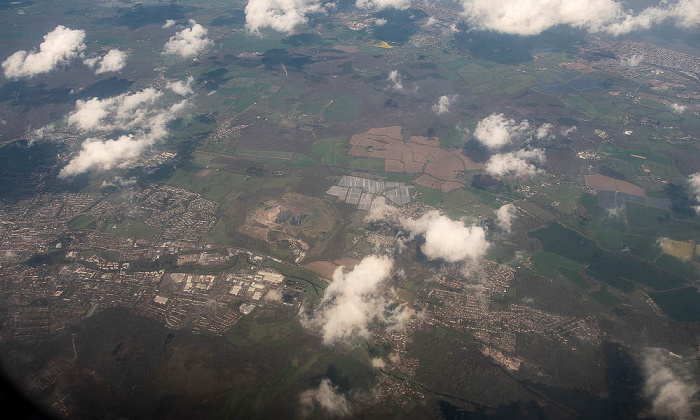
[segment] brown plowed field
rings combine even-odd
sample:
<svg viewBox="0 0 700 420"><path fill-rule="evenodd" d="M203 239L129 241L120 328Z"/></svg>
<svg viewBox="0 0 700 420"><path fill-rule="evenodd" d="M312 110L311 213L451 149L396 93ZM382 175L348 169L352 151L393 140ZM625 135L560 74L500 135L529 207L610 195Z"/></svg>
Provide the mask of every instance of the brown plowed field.
<svg viewBox="0 0 700 420"><path fill-rule="evenodd" d="M586 185L594 189L601 191L615 191L643 197L645 196L645 190L637 186L626 181L623 181L599 174L593 175L584 175Z"/></svg>
<svg viewBox="0 0 700 420"><path fill-rule="evenodd" d="M349 154L354 156L375 157L385 160L385 171L397 173L425 173L414 182L424 186L450 191L462 185L462 181L457 179L457 174L462 171L483 169L485 165L474 162L457 149L448 150L439 148L439 139L416 136L411 136L406 141L401 133L402 128L398 126L373 128L364 133L354 135L350 140L351 147Z"/></svg>

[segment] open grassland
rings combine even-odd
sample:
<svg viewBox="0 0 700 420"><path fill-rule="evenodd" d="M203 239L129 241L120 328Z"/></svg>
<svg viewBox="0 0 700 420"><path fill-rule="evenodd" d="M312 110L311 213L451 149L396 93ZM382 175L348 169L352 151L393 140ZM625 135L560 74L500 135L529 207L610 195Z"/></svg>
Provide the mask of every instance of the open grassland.
<svg viewBox="0 0 700 420"><path fill-rule="evenodd" d="M96 219L95 217L87 215L80 215L68 222L68 229L73 230L85 229L86 228L93 223Z"/></svg>
<svg viewBox="0 0 700 420"><path fill-rule="evenodd" d="M131 218L127 218L120 223L111 217L107 222L105 232L117 236L142 239L151 239L159 232L158 228L147 225Z"/></svg>
<svg viewBox="0 0 700 420"><path fill-rule="evenodd" d="M672 240L668 238L659 238L659 244L663 253L667 254L674 257L685 260L690 260L692 259L695 246L691 243L683 241L678 241Z"/></svg>
<svg viewBox="0 0 700 420"><path fill-rule="evenodd" d="M687 322L700 321L700 295L696 287L687 287L671 291L658 293L649 293L650 297L674 320Z"/></svg>
<svg viewBox="0 0 700 420"><path fill-rule="evenodd" d="M333 138L319 140L312 145L309 152L312 156L320 161L323 165L346 168L356 170L384 171L384 161L377 158L364 158L349 156L350 145L343 139Z"/></svg>
<svg viewBox="0 0 700 420"><path fill-rule="evenodd" d="M202 194L205 198L216 201L220 201L230 193L234 189L246 191L271 189L297 186L301 180L301 177L249 177L239 174L233 174L222 171L214 171L203 176L200 171L195 173L179 169L166 181L167 184L178 187L197 193Z"/></svg>
<svg viewBox="0 0 700 420"><path fill-rule="evenodd" d="M537 251L532 257L533 267L539 275L553 279L562 268L568 270L569 274L571 272L580 273L583 269L584 265L555 253L544 251Z"/></svg>
<svg viewBox="0 0 700 420"><path fill-rule="evenodd" d="M530 233L531 237L541 240L545 251L557 254L582 264L587 264L586 272L590 275L602 282L617 288L624 292L630 292L634 291L636 283L658 290L670 289L684 283L684 279L634 257L628 254L619 254L602 250L591 240L582 236L575 231L567 229L558 223L550 222L546 228Z"/></svg>

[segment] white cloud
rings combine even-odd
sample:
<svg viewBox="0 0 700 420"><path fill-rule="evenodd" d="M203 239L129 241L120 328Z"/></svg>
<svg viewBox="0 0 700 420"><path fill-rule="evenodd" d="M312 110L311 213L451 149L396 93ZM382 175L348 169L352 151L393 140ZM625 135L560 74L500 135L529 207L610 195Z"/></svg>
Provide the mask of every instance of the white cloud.
<svg viewBox="0 0 700 420"><path fill-rule="evenodd" d="M436 17L430 16L427 21L425 25L427 27L431 27L440 22L439 21Z"/></svg>
<svg viewBox="0 0 700 420"><path fill-rule="evenodd" d="M485 146L492 150L498 150L512 143L514 140L519 139L531 132L530 124L525 120L519 123L512 119L506 118L504 114L493 114L478 122L477 126L474 132L474 137Z"/></svg>
<svg viewBox="0 0 700 420"><path fill-rule="evenodd" d="M103 99L94 98L86 101L80 100L76 101L76 109L68 116L68 123L77 127L88 134L105 133L116 130L129 132L116 138L89 137L82 145L78 152L60 172L59 176L66 177L92 170L107 170L128 163L168 135L167 125L187 104L186 100L168 106L159 102L164 95L153 88L146 88L139 92L123 94L115 97Z"/></svg>
<svg viewBox="0 0 700 420"><path fill-rule="evenodd" d="M326 289L320 305L315 310L311 317L301 314L303 325L310 328L320 328L324 344L330 345L340 341L344 341L359 337L366 338L370 336L369 325L376 322L383 325L388 329L400 328L412 312L403 304L397 305L393 298L384 296L382 283L389 278L393 265L393 261L389 257L372 256L365 257L351 272L344 273L344 267L338 267L333 276L333 281Z"/></svg>
<svg viewBox="0 0 700 420"><path fill-rule="evenodd" d="M320 0L249 0L245 9L246 23L246 27L250 32L259 33L261 29L269 27L279 32L290 33L298 26L306 23L308 14L316 12L325 12L325 7Z"/></svg>
<svg viewBox="0 0 700 420"><path fill-rule="evenodd" d="M153 88L146 88L135 93L126 93L110 98L102 99L94 98L87 100L76 100L76 110L68 116L68 123L75 125L85 131L110 131L116 128L130 128L141 125L148 115L150 106L162 97L162 93ZM107 122L108 118L113 120L112 124Z"/></svg>
<svg viewBox="0 0 700 420"><path fill-rule="evenodd" d="M425 241L420 250L431 260L443 260L447 262L462 262L471 263L477 261L483 257L490 245L486 238L486 232L482 227L474 225L468 226L461 221L455 221L437 211L432 211L415 220L404 220L403 225L411 231L411 236L424 235Z"/></svg>
<svg viewBox="0 0 700 420"><path fill-rule="evenodd" d="M411 0L356 0L356 7L363 9L378 10L382 10L390 8L399 9L405 9L409 7L411 3Z"/></svg>
<svg viewBox="0 0 700 420"><path fill-rule="evenodd" d="M85 36L85 31L81 30L73 30L59 24L55 29L44 36L44 42L41 43L38 51L31 52L23 51L17 51L5 60L2 64L6 78L28 78L33 77L39 74L50 72L59 66L68 65L70 61L79 56L86 47L84 42Z"/></svg>
<svg viewBox="0 0 700 420"><path fill-rule="evenodd" d="M389 74L388 78L389 80L392 84L391 89L398 91L399 91L403 90L403 85L401 77L398 71L399 70L392 70Z"/></svg>
<svg viewBox="0 0 700 420"><path fill-rule="evenodd" d="M214 44L207 36L207 30L201 25L190 19L191 28L186 28L169 38L164 47L164 54L173 54L184 58L194 57Z"/></svg>
<svg viewBox="0 0 700 420"><path fill-rule="evenodd" d="M176 24L176 21L174 20L168 19L162 27L164 29L166 29L172 27Z"/></svg>
<svg viewBox="0 0 700 420"><path fill-rule="evenodd" d="M324 378L319 385L319 387L302 392L300 396L300 400L304 415L307 416L317 407L322 409L329 414L336 416L348 416L350 413L350 407L348 402L344 395L340 394L328 378Z"/></svg>
<svg viewBox="0 0 700 420"><path fill-rule="evenodd" d="M112 187L117 187L119 188L123 187L127 187L135 185L137 181L135 177L126 178L120 177L116 177L111 181L105 181L101 184L101 188Z"/></svg>
<svg viewBox="0 0 700 420"><path fill-rule="evenodd" d="M447 95L442 95L439 99L437 104L433 105L432 109L436 114L441 115L445 113L449 112L449 108L454 100L456 99L456 95L449 96Z"/></svg>
<svg viewBox="0 0 700 420"><path fill-rule="evenodd" d="M698 204L695 208L698 214L700 214L700 172L699 172L689 176L689 183L692 191L695 195L695 199Z"/></svg>
<svg viewBox="0 0 700 420"><path fill-rule="evenodd" d="M577 126L569 126L571 127L561 129L561 133L563 136L567 136L572 133L576 131L577 131Z"/></svg>
<svg viewBox="0 0 700 420"><path fill-rule="evenodd" d="M549 123L545 123L536 129L534 134L536 139L541 140L542 140L551 136L552 135L552 131L553 125Z"/></svg>
<svg viewBox="0 0 700 420"><path fill-rule="evenodd" d="M593 32L606 32L614 35L618 35L649 28L670 19L679 27L688 28L696 26L700 23L700 0L681 0L674 2L661 2L660 6L646 8L636 15L626 10L626 6L622 1L608 0L590 0L586 1L572 0L460 0L467 20L475 28L519 35L537 35L550 28L559 25L567 25Z"/></svg>
<svg viewBox="0 0 700 420"><path fill-rule="evenodd" d="M643 368L645 375L645 383L644 390L645 394L651 401L651 413L654 417L684 420L696 418L692 412L700 407L694 395L700 390L696 380L691 379L690 375L685 373L685 368L680 360L670 355L667 351L657 348L652 348L647 351L644 357Z"/></svg>
<svg viewBox="0 0 700 420"><path fill-rule="evenodd" d="M171 90L175 93L181 96L186 96L193 93L192 85L194 81L193 76L189 76L185 81L169 82L167 88Z"/></svg>
<svg viewBox="0 0 700 420"><path fill-rule="evenodd" d="M532 162L545 163L545 154L543 149L532 149L528 150L522 149L515 152L503 153L492 155L486 164L486 171L491 174L499 176L509 175L522 176L530 176L540 172Z"/></svg>
<svg viewBox="0 0 700 420"><path fill-rule="evenodd" d="M371 361L372 367L376 369L382 369L386 367L386 362L380 358L372 358Z"/></svg>
<svg viewBox="0 0 700 420"><path fill-rule="evenodd" d="M100 74L110 72L116 72L120 71L125 67L128 55L128 54L117 49L111 49L105 56L86 59L83 62L91 68L95 68L95 74Z"/></svg>
<svg viewBox="0 0 700 420"><path fill-rule="evenodd" d="M517 215L517 210L513 204L507 204L500 207L496 212L496 224L504 231L510 233L512 225L512 221Z"/></svg>
<svg viewBox="0 0 700 420"><path fill-rule="evenodd" d="M636 54L629 57L622 57L620 60L620 65L624 67L635 67L639 65L643 60L644 56L640 54Z"/></svg>
<svg viewBox="0 0 700 420"><path fill-rule="evenodd" d="M387 23L387 19L379 18L377 19L375 19L374 24L376 26L382 26L386 24Z"/></svg>
<svg viewBox="0 0 700 420"><path fill-rule="evenodd" d="M685 112L687 108L687 106L682 105L675 103L671 103L670 106L673 112L677 114L681 114Z"/></svg>
<svg viewBox="0 0 700 420"><path fill-rule="evenodd" d="M384 197L376 197L372 202L370 209L367 214L365 218L365 222L372 222L382 220L396 220L398 213L398 209L388 204L387 201Z"/></svg>
<svg viewBox="0 0 700 420"><path fill-rule="evenodd" d="M280 290L276 289L270 289L264 296L265 300L277 302L281 302L283 298L282 292Z"/></svg>

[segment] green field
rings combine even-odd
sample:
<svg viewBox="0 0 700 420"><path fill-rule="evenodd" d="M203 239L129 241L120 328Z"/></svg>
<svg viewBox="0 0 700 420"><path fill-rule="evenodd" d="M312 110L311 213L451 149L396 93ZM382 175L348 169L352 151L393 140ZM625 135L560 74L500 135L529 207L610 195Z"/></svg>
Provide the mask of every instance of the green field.
<svg viewBox="0 0 700 420"><path fill-rule="evenodd" d="M651 238L666 237L676 240L691 240L700 241L700 224L690 220L681 220L674 217L671 211L663 210L632 203L626 203L625 207L625 211L630 228L630 232Z"/></svg>
<svg viewBox="0 0 700 420"><path fill-rule="evenodd" d="M433 206L437 206L441 203L443 195L441 190L434 189L425 187L420 185L414 184L415 188L418 193L417 199L422 202L429 205Z"/></svg>
<svg viewBox="0 0 700 420"><path fill-rule="evenodd" d="M700 321L700 294L695 287L688 287L667 292L653 293L648 294L673 320L690 322L695 321Z"/></svg>
<svg viewBox="0 0 700 420"><path fill-rule="evenodd" d="M312 157L299 153L275 151L262 151L236 148L232 148L227 150L231 155L242 159L258 162L264 162L287 166L298 167L307 167L314 166L316 163Z"/></svg>
<svg viewBox="0 0 700 420"><path fill-rule="evenodd" d="M461 188L444 195L443 206L443 211L453 218L458 218L467 214L475 214L486 218L490 218L494 216L494 206L488 205L483 202L487 194L478 191L474 192L472 189Z"/></svg>
<svg viewBox="0 0 700 420"><path fill-rule="evenodd" d="M97 219L93 217L88 215L80 215L68 222L68 229L73 230L78 230L87 228L91 224Z"/></svg>
<svg viewBox="0 0 700 420"><path fill-rule="evenodd" d="M669 289L684 284L684 279L668 272L662 270L644 261L624 253L615 253L602 250L591 240L583 237L575 231L568 229L557 223L551 222L547 227L531 233L528 236L542 240L544 250L587 265L586 272L600 281L617 288L624 292L630 292L634 291L636 283L658 290Z"/></svg>
<svg viewBox="0 0 700 420"><path fill-rule="evenodd" d="M557 254L545 251L537 251L532 258L533 266L539 275L550 278L554 278L561 269L565 269L571 272L580 273L583 269L583 264L564 257Z"/></svg>
<svg viewBox="0 0 700 420"><path fill-rule="evenodd" d="M127 218L119 224L113 217L107 220L105 232L117 236L141 239L152 239L155 235L159 233L160 229L155 227L150 226L133 219Z"/></svg>
<svg viewBox="0 0 700 420"><path fill-rule="evenodd" d="M354 170L383 171L384 167L384 160L376 158L366 157L356 157L348 155L350 147L346 140L337 138L325 139L319 140L311 146L309 153L323 164L329 166L341 167Z"/></svg>
<svg viewBox="0 0 700 420"><path fill-rule="evenodd" d="M248 87L242 95L238 97L232 109L235 113L240 113L246 110L247 108L255 103L260 95L265 92L270 88L270 85L263 83L254 83Z"/></svg>
<svg viewBox="0 0 700 420"><path fill-rule="evenodd" d="M578 203L583 193L582 189L574 185L561 183L563 184L556 185L558 184L551 185L543 189L541 194L535 195L532 199L537 202L555 209L559 212L566 214L570 213Z"/></svg>
<svg viewBox="0 0 700 420"><path fill-rule="evenodd" d="M359 109L359 103L357 99L348 96L336 99L326 107L322 114L324 121L338 123L351 124L355 122Z"/></svg>
<svg viewBox="0 0 700 420"><path fill-rule="evenodd" d="M201 176L181 169L178 169L165 183L201 194L206 198L215 201L220 201L230 193L233 188L246 191L271 189L298 186L302 178L293 176L281 177L267 177L263 178L253 177L246 177L245 175L228 173L223 171L214 172L205 176Z"/></svg>

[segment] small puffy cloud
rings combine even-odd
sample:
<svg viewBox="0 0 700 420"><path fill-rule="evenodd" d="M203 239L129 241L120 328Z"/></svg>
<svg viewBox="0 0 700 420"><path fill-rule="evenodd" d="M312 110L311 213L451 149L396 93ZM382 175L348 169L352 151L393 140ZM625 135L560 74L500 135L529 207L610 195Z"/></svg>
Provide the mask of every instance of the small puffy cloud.
<svg viewBox="0 0 700 420"><path fill-rule="evenodd" d="M85 30L74 30L60 25L43 37L45 41L40 44L38 51L29 52L25 51L17 51L5 60L2 64L5 76L9 78L30 78L40 74L49 72L60 66L67 65L70 61L79 56L86 47L85 42Z"/></svg>
<svg viewBox="0 0 700 420"><path fill-rule="evenodd" d="M264 295L264 299L268 301L279 302L281 302L283 298L282 292L280 290L276 289L271 289Z"/></svg>
<svg viewBox="0 0 700 420"><path fill-rule="evenodd" d="M643 60L644 56L640 54L635 54L629 57L622 57L620 60L620 65L624 67L635 67L639 65Z"/></svg>
<svg viewBox="0 0 700 420"><path fill-rule="evenodd" d="M331 285L327 287L319 307L314 312L310 318L302 313L302 324L309 328L320 328L324 344L330 345L342 341L350 340L358 337L365 338L370 337L369 328L370 324L375 323L382 324L388 329L400 328L412 312L404 305L397 305L394 299L385 297L383 291L383 284L388 278L394 263L389 257L371 256L366 257L349 272L344 273L344 267L340 267L335 271Z"/></svg>
<svg viewBox="0 0 700 420"><path fill-rule="evenodd" d="M563 128L561 129L561 133L563 136L567 136L572 133L577 131L577 126L569 126L571 127Z"/></svg>
<svg viewBox="0 0 700 420"><path fill-rule="evenodd" d="M409 7L411 3L411 0L356 0L356 6L357 8L373 10L382 10L391 8L403 10Z"/></svg>
<svg viewBox="0 0 700 420"><path fill-rule="evenodd" d="M403 90L403 85L401 77L398 71L399 70L392 70L389 74L388 78L389 80L392 84L391 89L398 91L399 91Z"/></svg>
<svg viewBox="0 0 700 420"><path fill-rule="evenodd" d="M372 358L371 361L372 367L376 369L382 369L386 367L386 362L380 358Z"/></svg>
<svg viewBox="0 0 700 420"><path fill-rule="evenodd" d="M427 27L431 27L437 24L439 21L438 19L432 16L430 16L427 21L425 25Z"/></svg>
<svg viewBox="0 0 700 420"><path fill-rule="evenodd" d="M100 74L110 72L116 72L120 71L125 67L128 55L128 54L117 49L111 49L105 56L86 59L83 62L90 67L95 69L95 74Z"/></svg>
<svg viewBox="0 0 700 420"><path fill-rule="evenodd" d="M176 24L176 21L174 20L168 19L162 27L164 29L166 29L172 27Z"/></svg>
<svg viewBox="0 0 700 420"><path fill-rule="evenodd" d="M541 140L545 139L551 136L552 134L553 125L549 123L545 123L536 129L534 135L536 139Z"/></svg>
<svg viewBox="0 0 700 420"><path fill-rule="evenodd" d="M191 27L186 28L172 36L165 45L163 53L176 55L185 58L194 57L214 44L207 36L207 29L193 20L189 20Z"/></svg>
<svg viewBox="0 0 700 420"><path fill-rule="evenodd" d="M647 350L643 360L643 369L645 376L644 393L651 402L651 414L658 418L678 419L683 420L696 418L695 414L700 410L700 406L695 396L700 390L696 380L688 373L680 360L672 356L665 350L657 348Z"/></svg>
<svg viewBox="0 0 700 420"><path fill-rule="evenodd" d="M485 146L492 150L498 150L512 143L514 140L522 137L531 131L530 124L525 120L517 124L514 119L507 118L504 114L493 114L479 121L474 132L474 137Z"/></svg>
<svg viewBox="0 0 700 420"><path fill-rule="evenodd" d="M698 204L695 208L698 214L700 214L700 172L690 175L688 180L690 187L692 191L695 195L695 199Z"/></svg>
<svg viewBox="0 0 700 420"><path fill-rule="evenodd" d="M325 11L325 7L320 0L249 0L245 9L246 27L248 31L255 33L259 33L261 29L269 27L279 32L290 33L298 26L307 22L307 15L312 13Z"/></svg>
<svg viewBox="0 0 700 420"><path fill-rule="evenodd" d="M528 150L522 149L515 152L503 153L492 155L486 164L486 171L492 175L501 176L507 175L524 176L530 176L540 172L532 162L540 163L541 164L545 162L545 154L543 149L532 149Z"/></svg>
<svg viewBox="0 0 700 420"><path fill-rule="evenodd" d="M127 187L135 185L137 181L135 177L126 178L120 177L116 177L111 181L105 181L101 184L101 188L113 187L120 188Z"/></svg>
<svg viewBox="0 0 700 420"><path fill-rule="evenodd" d="M512 221L517 215L517 210L513 204L507 204L500 207L496 212L496 223L500 229L506 232L510 232L512 225Z"/></svg>
<svg viewBox="0 0 700 420"><path fill-rule="evenodd" d="M677 27L690 28L700 24L700 0L663 1L659 6L649 7L636 14L632 14L623 2L614 0L591 0L585 1L569 0L461 0L466 19L475 28L517 35L537 35L554 26L567 25L593 32L605 32L616 36L638 30L648 29L670 19Z"/></svg>
<svg viewBox="0 0 700 420"><path fill-rule="evenodd" d="M431 260L442 260L453 263L458 262L464 262L469 263L477 261L483 257L490 245L486 238L486 232L482 227L474 225L468 226L463 222L453 220L437 211L432 211L415 220L404 220L403 225L410 231L412 236L422 235L426 239L420 250Z"/></svg>
<svg viewBox="0 0 700 420"><path fill-rule="evenodd" d="M447 96L449 95L442 95L439 99L437 104L433 105L432 109L437 115L441 115L447 113L452 103L456 99L456 95Z"/></svg>
<svg viewBox="0 0 700 420"><path fill-rule="evenodd" d="M167 88L171 90L175 93L181 96L186 96L193 93L192 85L194 82L193 76L189 76L186 80L173 82L168 83Z"/></svg>
<svg viewBox="0 0 700 420"><path fill-rule="evenodd" d="M319 385L319 387L305 391L300 394L300 401L304 416L310 415L316 408L320 408L329 414L335 416L348 416L350 413L350 407L348 402L344 395L340 394L337 389L328 378L324 378Z"/></svg>
<svg viewBox="0 0 700 420"><path fill-rule="evenodd" d="M365 219L366 222L372 222L382 220L395 220L398 215L398 209L388 204L386 199L383 197L376 197L372 202L372 203Z"/></svg>
<svg viewBox="0 0 700 420"><path fill-rule="evenodd" d="M675 103L671 103L670 106L672 111L677 114L681 114L685 112L687 108L687 106L682 105Z"/></svg>
<svg viewBox="0 0 700 420"><path fill-rule="evenodd" d="M375 19L374 24L376 26L383 26L387 23L387 19L379 18L377 19Z"/></svg>

